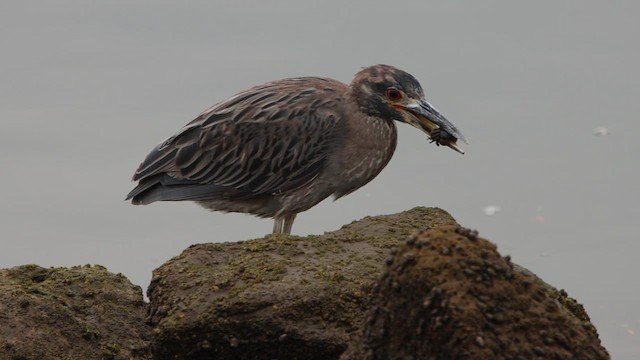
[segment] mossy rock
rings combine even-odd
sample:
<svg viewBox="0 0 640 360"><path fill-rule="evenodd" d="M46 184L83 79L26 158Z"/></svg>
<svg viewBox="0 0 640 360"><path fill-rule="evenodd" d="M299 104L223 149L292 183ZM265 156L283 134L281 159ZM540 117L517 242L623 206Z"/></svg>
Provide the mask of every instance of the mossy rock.
<svg viewBox="0 0 640 360"><path fill-rule="evenodd" d="M601 345L597 333L580 305L563 291L559 291L499 254L494 244L477 237L477 232L450 226L421 232L410 238L388 262L388 267L372 294L371 304L359 339L354 341L347 352L341 356L343 360L431 359L609 359L608 353Z"/></svg>
<svg viewBox="0 0 640 360"><path fill-rule="evenodd" d="M110 273L103 266L77 266L69 268L45 268L35 265L24 265L0 271L0 359L36 360L47 359L102 359L106 360L131 359L150 359L149 344L152 329L145 324L146 307L140 287L132 285L123 275Z"/></svg>
<svg viewBox="0 0 640 360"><path fill-rule="evenodd" d="M448 213L436 208L416 208L399 214L365 218L324 235L303 237L280 235L269 235L264 238L240 242L194 245L156 270L148 294L151 301L151 320L156 334L153 344L154 356L160 359L337 359L346 348L353 334L358 330L367 306L370 291L382 273L385 259L389 257L392 249L398 246L416 229L427 229L456 222Z"/></svg>

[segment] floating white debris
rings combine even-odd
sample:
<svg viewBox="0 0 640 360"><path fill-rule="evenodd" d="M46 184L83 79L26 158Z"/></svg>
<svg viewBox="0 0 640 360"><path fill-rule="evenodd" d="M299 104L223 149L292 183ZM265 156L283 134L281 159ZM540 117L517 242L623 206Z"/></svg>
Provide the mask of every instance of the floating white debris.
<svg viewBox="0 0 640 360"><path fill-rule="evenodd" d="M632 335L636 335L636 330L629 325L627 324L621 324L621 327L625 329L628 334L634 336Z"/></svg>
<svg viewBox="0 0 640 360"><path fill-rule="evenodd" d="M592 134L595 136L606 136L610 134L610 133L609 129L605 126L599 126L594 128L593 127Z"/></svg>
<svg viewBox="0 0 640 360"><path fill-rule="evenodd" d="M542 224L546 223L546 219L543 214L538 214L532 219L537 223Z"/></svg>
<svg viewBox="0 0 640 360"><path fill-rule="evenodd" d="M497 205L488 205L483 208L483 212L488 216L492 216L501 211L501 207Z"/></svg>
<svg viewBox="0 0 640 360"><path fill-rule="evenodd" d="M536 222L540 224L544 224L546 221L546 219L544 215L543 214L543 207L540 205L539 204L536 210L536 214L533 219Z"/></svg>

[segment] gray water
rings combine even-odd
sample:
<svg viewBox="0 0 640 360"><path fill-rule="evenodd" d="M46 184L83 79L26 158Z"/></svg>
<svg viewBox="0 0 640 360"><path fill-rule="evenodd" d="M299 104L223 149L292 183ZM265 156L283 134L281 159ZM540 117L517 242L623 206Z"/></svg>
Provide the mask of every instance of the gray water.
<svg viewBox="0 0 640 360"><path fill-rule="evenodd" d="M122 200L134 184L128 179L147 152L209 106L253 84L285 77L309 75L326 76L348 82L361 67L377 63L393 64L420 79L430 101L470 139L465 155L428 143L423 133L400 124L399 147L389 166L370 185L336 202L326 201L298 217L293 232L300 235L322 233L364 216L398 212L417 206L436 206L448 210L459 222L498 244L499 250L561 289L583 302L613 359L640 359L639 265L640 172L638 161L640 58L640 2L565 1L319 2L280 2L70 1L43 2L3 1L0 5L0 184L0 268L29 263L58 267L96 262L146 288L153 269L196 242L231 241L259 237L270 231L272 222L240 214L210 213L188 202L135 207Z"/></svg>

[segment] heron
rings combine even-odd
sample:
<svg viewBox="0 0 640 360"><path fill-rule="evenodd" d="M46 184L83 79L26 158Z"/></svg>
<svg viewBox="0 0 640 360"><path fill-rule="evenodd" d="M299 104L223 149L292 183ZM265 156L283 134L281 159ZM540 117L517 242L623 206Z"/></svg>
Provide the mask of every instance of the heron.
<svg viewBox="0 0 640 360"><path fill-rule="evenodd" d="M340 198L355 191L375 178L389 162L396 148L397 140L396 122L406 123L424 132L435 145L443 145L463 154L456 141L468 142L461 132L427 101L421 85L414 76L393 66L380 64L364 68L356 74L350 84L323 77L303 77L282 79L251 87L207 109L173 135L155 147L146 157L132 176L139 183L125 198L137 205L145 205L158 201L193 201L212 211L247 213L266 218L274 218L273 233L290 234L296 215L309 209L328 197Z"/></svg>

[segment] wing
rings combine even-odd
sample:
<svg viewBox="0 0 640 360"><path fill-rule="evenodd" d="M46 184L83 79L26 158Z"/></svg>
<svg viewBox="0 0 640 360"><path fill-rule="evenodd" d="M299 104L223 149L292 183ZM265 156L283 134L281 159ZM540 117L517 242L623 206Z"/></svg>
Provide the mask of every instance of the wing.
<svg viewBox="0 0 640 360"><path fill-rule="evenodd" d="M317 176L332 148L342 141L340 128L341 104L347 86L331 79L311 78L297 78L276 81L249 89L205 111L176 134L155 148L142 163L134 175L133 180L140 180L139 185L128 195L127 199L133 198L133 203L148 203L160 200L207 200L221 197L232 198L248 198L264 194L287 193L304 185Z"/></svg>

